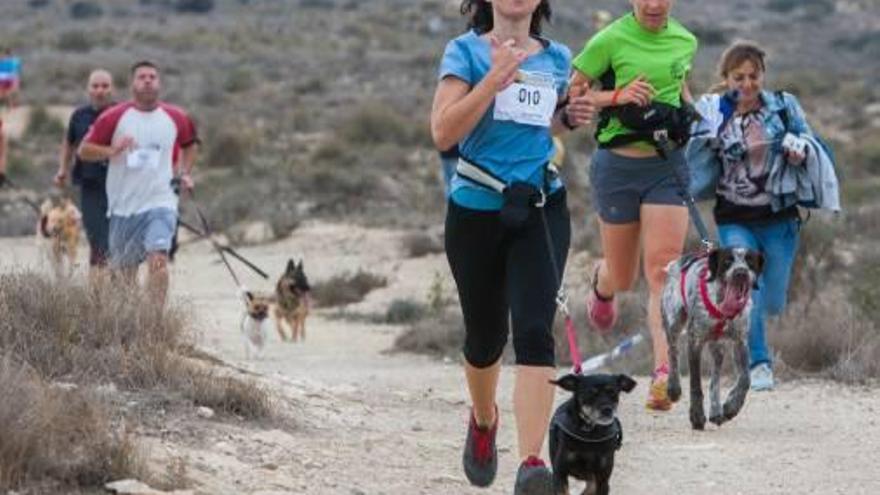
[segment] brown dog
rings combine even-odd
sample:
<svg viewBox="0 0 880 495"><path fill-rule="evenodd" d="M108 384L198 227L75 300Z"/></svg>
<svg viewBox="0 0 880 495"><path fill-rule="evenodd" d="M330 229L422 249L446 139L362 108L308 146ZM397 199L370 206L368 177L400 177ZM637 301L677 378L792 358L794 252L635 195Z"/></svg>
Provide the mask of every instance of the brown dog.
<svg viewBox="0 0 880 495"><path fill-rule="evenodd" d="M268 330L268 322L269 308L275 301L274 295L256 293L249 291L244 292L246 307L242 318L241 329L245 347L245 358L249 360L253 357L260 358L264 349L267 338Z"/></svg>
<svg viewBox="0 0 880 495"><path fill-rule="evenodd" d="M285 271L279 279L276 285L276 304L274 314L278 333L282 341L288 340L283 327L285 321L291 329L291 341L305 340L305 321L310 309L310 286L303 268L303 262L296 263L291 259L288 263Z"/></svg>
<svg viewBox="0 0 880 495"><path fill-rule="evenodd" d="M54 197L45 200L42 204L40 210L40 218L36 231L39 241L47 245L49 256L57 275L63 274L65 256L67 260L67 275L71 274L75 265L80 235L82 228L82 217L80 212L69 198Z"/></svg>

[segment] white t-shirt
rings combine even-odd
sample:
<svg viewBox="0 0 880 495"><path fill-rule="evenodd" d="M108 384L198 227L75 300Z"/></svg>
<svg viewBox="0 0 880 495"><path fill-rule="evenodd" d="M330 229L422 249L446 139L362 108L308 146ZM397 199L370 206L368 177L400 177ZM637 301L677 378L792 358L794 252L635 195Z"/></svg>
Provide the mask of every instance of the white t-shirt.
<svg viewBox="0 0 880 495"><path fill-rule="evenodd" d="M110 158L106 186L108 205L108 215L127 216L158 208L177 209L178 199L170 184L180 157L180 149L193 144L196 140L195 125L183 110L162 102L153 110L145 112L137 109L132 102L124 102L104 111L93 125L84 139L88 143L109 146L117 143L127 135L134 139L134 148Z"/></svg>

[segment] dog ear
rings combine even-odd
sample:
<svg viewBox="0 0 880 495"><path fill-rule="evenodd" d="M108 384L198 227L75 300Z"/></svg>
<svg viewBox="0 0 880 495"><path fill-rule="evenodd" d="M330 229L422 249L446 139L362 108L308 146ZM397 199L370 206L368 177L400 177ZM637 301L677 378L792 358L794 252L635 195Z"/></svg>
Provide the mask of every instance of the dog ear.
<svg viewBox="0 0 880 495"><path fill-rule="evenodd" d="M292 273L295 271L296 267L293 258L289 259L289 260L285 270L286 273Z"/></svg>
<svg viewBox="0 0 880 495"><path fill-rule="evenodd" d="M616 378L619 389L627 393L633 390L638 383L630 377L623 374L619 374Z"/></svg>
<svg viewBox="0 0 880 495"><path fill-rule="evenodd" d="M303 271L303 260L301 259L297 264L296 266L297 270L302 271Z"/></svg>
<svg viewBox="0 0 880 495"><path fill-rule="evenodd" d="M246 298L249 302L253 302L254 298L253 293L250 291L245 291L244 294Z"/></svg>
<svg viewBox="0 0 880 495"><path fill-rule="evenodd" d="M707 264L709 269L709 276L706 282L711 282L715 280L720 268L719 266L720 260L720 252L718 248L713 248L708 254L707 260Z"/></svg>
<svg viewBox="0 0 880 495"><path fill-rule="evenodd" d="M765 259L763 253L759 251L755 250L749 250L746 256L746 262L756 275L761 275L763 271L765 263Z"/></svg>
<svg viewBox="0 0 880 495"><path fill-rule="evenodd" d="M578 380L577 376L573 374L569 374L562 377L557 380L550 380L550 383L558 386L563 389L571 392L575 392L577 388Z"/></svg>

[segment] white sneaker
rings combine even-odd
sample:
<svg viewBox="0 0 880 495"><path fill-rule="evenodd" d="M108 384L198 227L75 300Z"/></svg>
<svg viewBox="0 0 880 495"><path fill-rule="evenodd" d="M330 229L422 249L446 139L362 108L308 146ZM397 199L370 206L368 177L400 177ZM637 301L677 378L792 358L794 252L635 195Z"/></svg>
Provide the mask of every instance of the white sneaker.
<svg viewBox="0 0 880 495"><path fill-rule="evenodd" d="M750 372L751 390L756 391L766 391L774 389L774 380L772 368L766 363L761 363L752 369Z"/></svg>

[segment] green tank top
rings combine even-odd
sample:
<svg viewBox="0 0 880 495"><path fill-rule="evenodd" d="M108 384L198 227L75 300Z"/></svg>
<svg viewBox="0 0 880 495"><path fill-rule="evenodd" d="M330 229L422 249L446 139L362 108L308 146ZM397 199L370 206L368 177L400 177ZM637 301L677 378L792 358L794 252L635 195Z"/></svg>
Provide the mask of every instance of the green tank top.
<svg viewBox="0 0 880 495"><path fill-rule="evenodd" d="M620 18L593 36L573 62L573 66L593 81L601 80L611 70L614 75L615 88L623 87L641 75L656 89L654 100L677 107L681 106L681 88L691 68L698 44L696 37L674 19L670 18L663 30L656 32L647 31L637 21L634 14L630 13ZM608 143L612 138L632 133L613 116L603 128L599 128L597 138L600 144ZM651 145L645 143L645 149L654 149Z"/></svg>

